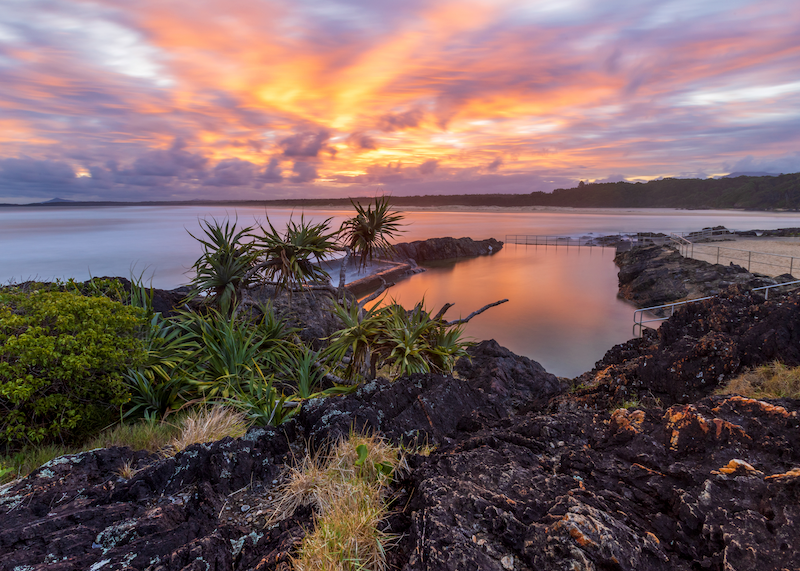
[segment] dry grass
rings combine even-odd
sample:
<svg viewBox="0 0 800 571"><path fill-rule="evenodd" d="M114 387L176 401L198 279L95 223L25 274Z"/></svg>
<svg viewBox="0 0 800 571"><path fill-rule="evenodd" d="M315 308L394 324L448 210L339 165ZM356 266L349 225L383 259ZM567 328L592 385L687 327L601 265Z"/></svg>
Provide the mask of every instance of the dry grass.
<svg viewBox="0 0 800 571"><path fill-rule="evenodd" d="M298 467L292 468L278 495L270 522L278 521L290 516L299 505L312 505L317 514L314 531L305 536L297 558L293 562L295 570L302 571L382 570L386 568L385 549L394 539L377 528L387 511L384 499L393 474L406 468L405 460L401 451L375 436L351 435L349 439L336 443L327 454L305 457Z"/></svg>
<svg viewBox="0 0 800 571"><path fill-rule="evenodd" d="M173 453L183 450L193 444L217 441L229 436L235 438L243 436L247 429L248 425L245 414L230 408L222 406L214 406L196 409L185 416L182 420L180 426L180 435L172 440L170 444Z"/></svg>
<svg viewBox="0 0 800 571"><path fill-rule="evenodd" d="M81 446L69 446L49 444L28 446L8 456L0 456L0 484L19 478L24 477L42 465L60 456L102 448L107 448L115 446L128 447L134 450L145 450L149 452L159 452L169 445L179 431L177 427L163 423L136 422L120 424L105 430Z"/></svg>
<svg viewBox="0 0 800 571"><path fill-rule="evenodd" d="M752 398L800 398L800 367L791 368L777 362L775 362L749 371L733 379L724 387L717 391L718 394L737 394Z"/></svg>
<svg viewBox="0 0 800 571"><path fill-rule="evenodd" d="M121 467L117 470L117 474L122 478L128 480L132 478L139 470L133 468L133 460L130 459L125 461Z"/></svg>
<svg viewBox="0 0 800 571"><path fill-rule="evenodd" d="M100 448L108 448L116 446L127 446L134 450L145 450L149 452L157 452L168 446L178 433L178 428L170 424L164 423L152 423L141 421L142 422L119 424L101 433L84 445L83 450L89 450Z"/></svg>

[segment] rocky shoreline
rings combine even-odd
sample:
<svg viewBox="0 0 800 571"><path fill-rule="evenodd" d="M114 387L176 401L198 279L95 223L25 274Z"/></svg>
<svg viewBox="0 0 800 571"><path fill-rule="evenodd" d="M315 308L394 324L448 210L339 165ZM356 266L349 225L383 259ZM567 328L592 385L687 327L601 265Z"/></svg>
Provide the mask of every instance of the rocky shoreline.
<svg viewBox="0 0 800 571"><path fill-rule="evenodd" d="M479 241L466 237L459 238L445 237L407 243L401 243L394 245L390 256L391 260L385 261L391 266L386 269L350 283L346 286L349 292L358 297L375 291L383 284L393 283L408 276L424 271L418 264L432 261L453 260L494 254L501 250L504 243L493 238Z"/></svg>
<svg viewBox="0 0 800 571"><path fill-rule="evenodd" d="M251 429L244 438L194 445L168 459L120 448L98 450L55 460L0 492L0 571L66 570L289 570L296 547L313 522L309 507L265 528L266 514L286 471L298 457L354 430L374 431L409 450L409 469L393 483L393 507L385 529L400 539L388 553L390 568L408 570L527 570L540 569L621 570L791 570L800 564L800 400L765 400L712 395L715 388L745 368L776 359L800 366L800 292L765 300L732 274L721 269L713 287L734 284L714 299L685 306L658 330L611 349L595 368L569 384L546 372L540 365L486 340L469 350L471 358L458 361L455 375L415 375L392 382L379 378L349 396L312 400L296 418L276 429ZM669 253L635 252L640 258L621 259L620 284L634 295L665 279L675 288L701 269L677 263ZM129 478L119 475L126 461L137 471ZM655 268L675 263L679 264L661 276Z"/></svg>
<svg viewBox="0 0 800 571"><path fill-rule="evenodd" d="M668 246L653 245L640 247L616 254L614 262L620 269L618 274L620 291L620 296L640 307L650 307L681 300L717 295L729 287L736 285L754 288L794 281L794 277L788 274L781 275L774 278L759 273L751 273L742 267L732 263L728 265L713 264L703 261L684 257L675 249Z"/></svg>

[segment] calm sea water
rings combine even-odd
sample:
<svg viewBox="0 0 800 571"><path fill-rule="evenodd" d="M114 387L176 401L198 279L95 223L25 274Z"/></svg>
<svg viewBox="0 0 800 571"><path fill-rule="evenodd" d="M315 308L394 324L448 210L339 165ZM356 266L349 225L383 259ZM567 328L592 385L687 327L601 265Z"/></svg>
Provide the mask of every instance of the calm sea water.
<svg viewBox="0 0 800 571"><path fill-rule="evenodd" d="M476 339L493 338L514 351L539 361L549 371L562 376L574 376L590 369L608 348L631 337L633 307L617 298L617 277L611 248L539 248L509 245L493 256L449 264L439 264L396 285L389 294L408 307L424 297L427 308L437 309L445 302L455 303L447 317L464 316L488 303L509 297L509 302L471 320L465 334ZM237 218L243 225L265 220L265 211L259 208L183 207L147 207L49 208L0 208L0 282L76 277L145 275L156 287L172 288L189 282L187 271L200 253L200 246L188 233L198 235L200 218ZM800 226L798 214L707 211L610 210L596 212L407 212L404 241L444 236L504 239L507 234L536 234L580 236L642 231L682 232L720 225L739 230ZM352 212L348 210L308 210L305 217L319 221L330 217L335 228ZM293 212L287 209L269 209L269 218L276 228L282 228Z"/></svg>

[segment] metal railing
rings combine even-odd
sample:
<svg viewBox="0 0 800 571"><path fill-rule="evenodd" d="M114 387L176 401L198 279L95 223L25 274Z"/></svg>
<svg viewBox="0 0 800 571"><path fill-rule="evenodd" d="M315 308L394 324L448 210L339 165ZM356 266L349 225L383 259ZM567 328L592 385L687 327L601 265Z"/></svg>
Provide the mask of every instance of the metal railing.
<svg viewBox="0 0 800 571"><path fill-rule="evenodd" d="M637 336L636 326L640 327L638 335L640 335L645 324L654 322L667 321L674 313L675 307L719 297L715 295L672 303L638 309L634 311L633 318L634 323L633 328L633 335ZM790 286L800 284L800 280L793 281L754 288L750 291L764 291L766 301L769 297L769 290L776 288ZM657 316L651 319L644 320L644 316L645 312L652 312L656 311L665 310L669 307L669 315L662 317Z"/></svg>
<svg viewBox="0 0 800 571"><path fill-rule="evenodd" d="M753 266L787 269L787 273L791 275L794 270L794 260L800 258L782 254L777 254L719 246L713 246L705 244L694 244L689 257L701 259L697 256L707 257L715 263L722 263L729 262L744 266L746 263L746 268L749 272ZM693 249L697 248L697 254ZM782 263L776 263L779 259Z"/></svg>
<svg viewBox="0 0 800 571"><path fill-rule="evenodd" d="M606 236L600 237L586 237L576 238L568 236L534 235L505 235L505 244L511 244L531 246L566 246L579 247L583 246L588 247L611 247L613 246L601 243ZM625 234L608 235L611 237L620 237Z"/></svg>

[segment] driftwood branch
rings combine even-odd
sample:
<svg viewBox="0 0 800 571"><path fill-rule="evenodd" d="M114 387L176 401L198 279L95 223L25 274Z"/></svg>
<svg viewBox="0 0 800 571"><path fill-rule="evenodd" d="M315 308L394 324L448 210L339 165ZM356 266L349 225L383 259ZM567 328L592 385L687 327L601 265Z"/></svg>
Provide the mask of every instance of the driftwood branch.
<svg viewBox="0 0 800 571"><path fill-rule="evenodd" d="M509 301L507 298L502 300L488 304L480 309L472 313L465 318L452 321L446 323L447 326L452 326L466 323L474 317L482 313L492 307L505 303Z"/></svg>
<svg viewBox="0 0 800 571"><path fill-rule="evenodd" d="M440 310L433 318L434 322L442 319L444 315L449 309L455 305L456 304L450 303L446 303Z"/></svg>

